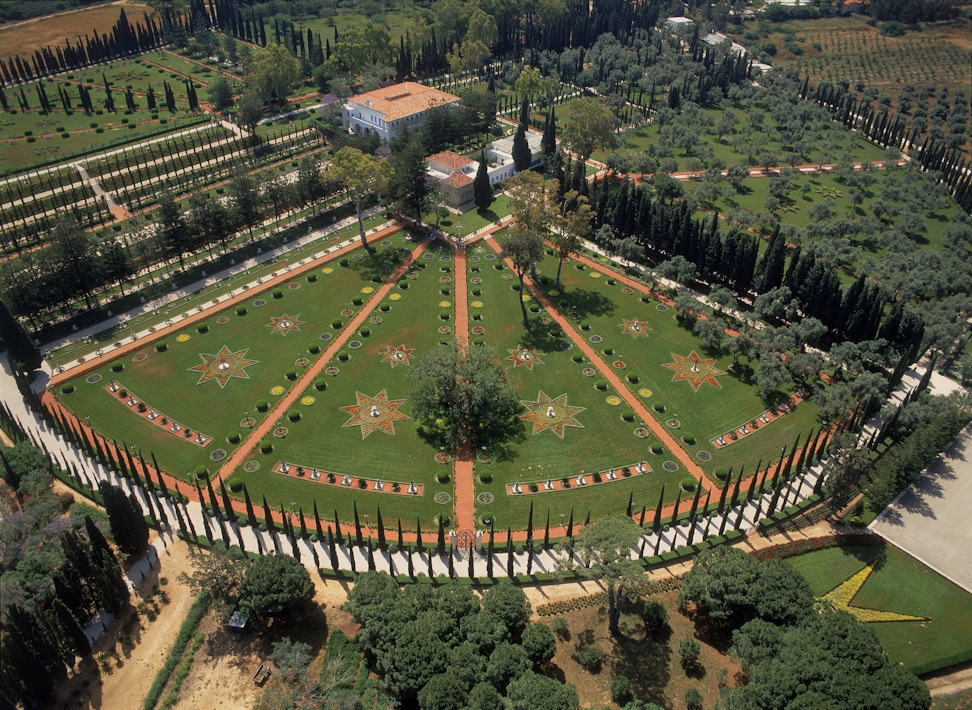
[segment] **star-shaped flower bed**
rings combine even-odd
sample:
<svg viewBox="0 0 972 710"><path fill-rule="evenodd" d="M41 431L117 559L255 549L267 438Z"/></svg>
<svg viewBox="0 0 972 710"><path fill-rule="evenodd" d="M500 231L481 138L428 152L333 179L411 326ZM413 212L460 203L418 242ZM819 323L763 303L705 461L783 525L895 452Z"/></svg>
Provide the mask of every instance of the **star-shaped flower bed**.
<svg viewBox="0 0 972 710"><path fill-rule="evenodd" d="M922 617L856 606L851 603L874 570L875 563L872 562L863 569L846 580L820 599L830 602L834 608L846 611L863 622L926 621L927 617Z"/></svg>
<svg viewBox="0 0 972 710"><path fill-rule="evenodd" d="M715 378L727 373L714 367L715 359L700 359L696 352L692 351L689 356L681 356L671 352L671 356L675 359L675 363L666 363L662 365L676 372L672 382L683 381L688 381L697 393L702 384L708 384L721 389L721 385Z"/></svg>
<svg viewBox="0 0 972 710"><path fill-rule="evenodd" d="M519 348L507 350L511 354L504 360L512 361L514 369L521 365L532 371L534 365L545 364L543 361L544 354L536 352L535 348L528 348L520 346Z"/></svg>
<svg viewBox="0 0 972 710"><path fill-rule="evenodd" d="M197 386L204 384L211 380L216 380L222 390L231 378L249 379L249 376L244 369L260 361L245 358L249 348L233 353L224 344L217 354L199 353L203 363L190 367L188 371L201 373Z"/></svg>
<svg viewBox="0 0 972 710"><path fill-rule="evenodd" d="M636 318L631 319L623 319L621 326L623 330L623 334L630 334L635 339L642 336L646 336L651 329L647 324L647 323Z"/></svg>
<svg viewBox="0 0 972 710"><path fill-rule="evenodd" d="M267 324L267 327L271 328L271 335L278 334L285 336L292 332L300 332L300 326L305 322L299 319L300 313L290 316L286 313L279 317L271 317L271 323Z"/></svg>
<svg viewBox="0 0 972 710"><path fill-rule="evenodd" d="M399 365L408 365L414 349L406 348L404 344L397 346L387 346L385 352L381 353L382 357L382 363L390 363L392 369Z"/></svg>
<svg viewBox="0 0 972 710"><path fill-rule="evenodd" d="M542 391L539 391L537 401L520 401L529 412L520 416L521 419L533 422L533 435L537 435L545 430L549 430L562 439L564 438L564 431L566 427L585 428L574 416L587 408L567 405L567 393L555 398L551 398Z"/></svg>
<svg viewBox="0 0 972 710"><path fill-rule="evenodd" d="M339 408L352 416L342 427L349 427L360 426L362 439L366 439L372 433L378 429L390 435L395 436L394 422L410 419L410 417L399 410L406 400L388 400L386 391L382 390L374 397L370 397L356 390L356 404Z"/></svg>

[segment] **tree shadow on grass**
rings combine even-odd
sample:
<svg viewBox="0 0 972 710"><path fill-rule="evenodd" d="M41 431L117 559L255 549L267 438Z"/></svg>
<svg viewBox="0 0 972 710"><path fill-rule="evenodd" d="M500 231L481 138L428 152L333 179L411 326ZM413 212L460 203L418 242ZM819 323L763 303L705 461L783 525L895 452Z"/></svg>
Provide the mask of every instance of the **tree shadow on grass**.
<svg viewBox="0 0 972 710"><path fill-rule="evenodd" d="M668 706L665 690L671 679L670 666L672 653L668 642L650 637L639 638L623 636L614 640L614 650L611 662L611 672L614 677L622 676L627 677L631 685L632 694L639 699L655 703L663 707Z"/></svg>
<svg viewBox="0 0 972 710"><path fill-rule="evenodd" d="M574 311L582 318L593 316L610 316L616 311L616 305L614 301L598 292L581 289L575 289L563 294L560 298L559 304L566 304L561 306L561 310L567 310L566 306L572 306Z"/></svg>

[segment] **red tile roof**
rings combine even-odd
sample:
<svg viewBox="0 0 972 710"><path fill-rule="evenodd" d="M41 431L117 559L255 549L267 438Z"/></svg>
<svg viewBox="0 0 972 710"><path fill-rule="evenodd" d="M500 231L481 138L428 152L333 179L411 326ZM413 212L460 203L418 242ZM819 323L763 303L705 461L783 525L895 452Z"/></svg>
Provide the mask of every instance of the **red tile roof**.
<svg viewBox="0 0 972 710"><path fill-rule="evenodd" d="M459 97L413 82L404 82L348 98L348 103L368 108L382 114L387 122L398 120L402 118L426 111L431 108L459 101Z"/></svg>

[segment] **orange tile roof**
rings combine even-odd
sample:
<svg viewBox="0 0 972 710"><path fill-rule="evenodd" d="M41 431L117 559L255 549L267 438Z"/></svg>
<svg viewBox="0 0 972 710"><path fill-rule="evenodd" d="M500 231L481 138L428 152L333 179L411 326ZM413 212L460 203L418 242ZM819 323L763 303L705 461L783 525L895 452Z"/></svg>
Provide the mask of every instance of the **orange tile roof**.
<svg viewBox="0 0 972 710"><path fill-rule="evenodd" d="M431 108L459 101L459 97L415 82L405 82L351 97L347 102L363 107L368 108L382 114L386 122L393 121L425 111Z"/></svg>
<svg viewBox="0 0 972 710"><path fill-rule="evenodd" d="M474 182L473 178L471 178L463 173L459 172L455 172L441 182L455 188L461 188Z"/></svg>
<svg viewBox="0 0 972 710"><path fill-rule="evenodd" d="M447 150L435 154L428 157L426 161L434 162L451 170L456 170L473 163L471 159L451 151Z"/></svg>

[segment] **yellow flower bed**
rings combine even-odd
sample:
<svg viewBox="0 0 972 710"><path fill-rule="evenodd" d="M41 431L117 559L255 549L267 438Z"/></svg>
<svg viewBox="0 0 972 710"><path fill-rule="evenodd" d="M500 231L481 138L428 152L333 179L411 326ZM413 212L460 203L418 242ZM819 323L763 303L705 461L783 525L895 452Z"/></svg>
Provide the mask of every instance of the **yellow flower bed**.
<svg viewBox="0 0 972 710"><path fill-rule="evenodd" d="M914 616L864 607L854 606L851 603L865 583L873 571L875 563L873 562L820 598L821 601L829 602L832 608L846 611L863 622L923 621L925 617Z"/></svg>

